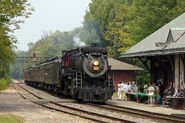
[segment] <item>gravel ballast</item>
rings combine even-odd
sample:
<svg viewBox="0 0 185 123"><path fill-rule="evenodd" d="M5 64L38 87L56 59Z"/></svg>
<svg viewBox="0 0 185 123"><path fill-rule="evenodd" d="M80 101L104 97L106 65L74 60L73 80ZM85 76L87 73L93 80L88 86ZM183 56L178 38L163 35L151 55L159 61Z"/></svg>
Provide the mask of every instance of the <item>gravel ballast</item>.
<svg viewBox="0 0 185 123"><path fill-rule="evenodd" d="M63 123L75 122L80 123L87 123L91 121L84 119L83 119L79 117L55 111L50 110L39 106L30 102L30 101L23 99L18 93L11 85L8 89L1 91L0 92L0 115L10 114L19 116L24 118L23 119L24 123Z"/></svg>

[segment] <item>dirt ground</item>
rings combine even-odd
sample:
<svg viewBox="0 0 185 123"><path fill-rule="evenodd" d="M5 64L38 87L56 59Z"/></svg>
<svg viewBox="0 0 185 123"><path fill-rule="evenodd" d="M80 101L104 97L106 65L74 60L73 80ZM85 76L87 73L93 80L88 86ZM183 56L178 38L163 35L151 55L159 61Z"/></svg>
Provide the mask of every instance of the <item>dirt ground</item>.
<svg viewBox="0 0 185 123"><path fill-rule="evenodd" d="M3 114L10 114L17 115L23 117L24 121L24 123L64 123L72 122L79 123L77 122L81 123L83 122L85 123L90 121L82 119L79 117L70 115L47 109L44 108L32 103L29 101L22 98L15 89L11 86L7 89L2 91L0 91L0 115Z"/></svg>

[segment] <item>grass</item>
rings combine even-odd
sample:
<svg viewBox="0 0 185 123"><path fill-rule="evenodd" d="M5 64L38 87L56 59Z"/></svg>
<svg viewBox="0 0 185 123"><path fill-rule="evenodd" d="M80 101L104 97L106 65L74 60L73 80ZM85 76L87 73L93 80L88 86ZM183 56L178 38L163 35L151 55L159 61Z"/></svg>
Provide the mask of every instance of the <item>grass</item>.
<svg viewBox="0 0 185 123"><path fill-rule="evenodd" d="M12 81L10 78L4 79L5 78L1 78L0 81L0 90L4 90L4 89L8 88L8 87Z"/></svg>
<svg viewBox="0 0 185 123"><path fill-rule="evenodd" d="M0 81L0 90L6 89L8 86L8 82L3 78L1 78Z"/></svg>
<svg viewBox="0 0 185 123"><path fill-rule="evenodd" d="M23 123L23 118L19 116L13 115L0 115L0 123Z"/></svg>

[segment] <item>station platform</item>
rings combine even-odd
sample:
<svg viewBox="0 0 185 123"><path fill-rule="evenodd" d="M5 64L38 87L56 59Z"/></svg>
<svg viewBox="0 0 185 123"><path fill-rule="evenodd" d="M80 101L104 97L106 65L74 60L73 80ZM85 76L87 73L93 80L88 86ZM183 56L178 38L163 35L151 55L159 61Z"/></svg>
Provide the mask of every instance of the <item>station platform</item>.
<svg viewBox="0 0 185 123"><path fill-rule="evenodd" d="M118 100L117 97L112 97L112 100L107 101L107 104L112 104L121 106L131 108L142 110L151 112L164 114L169 115L181 115L182 117L182 114L184 118L185 116L185 110L179 110L170 108L168 105L153 105L149 104L139 103L132 101L126 101Z"/></svg>

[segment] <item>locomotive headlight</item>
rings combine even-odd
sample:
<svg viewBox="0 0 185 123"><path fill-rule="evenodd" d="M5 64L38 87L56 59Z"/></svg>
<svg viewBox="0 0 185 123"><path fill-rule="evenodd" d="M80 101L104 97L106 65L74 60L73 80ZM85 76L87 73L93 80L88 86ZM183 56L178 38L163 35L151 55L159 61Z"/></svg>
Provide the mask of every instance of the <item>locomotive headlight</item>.
<svg viewBox="0 0 185 123"><path fill-rule="evenodd" d="M99 65L99 63L96 59L96 61L94 61L94 65L97 66Z"/></svg>

